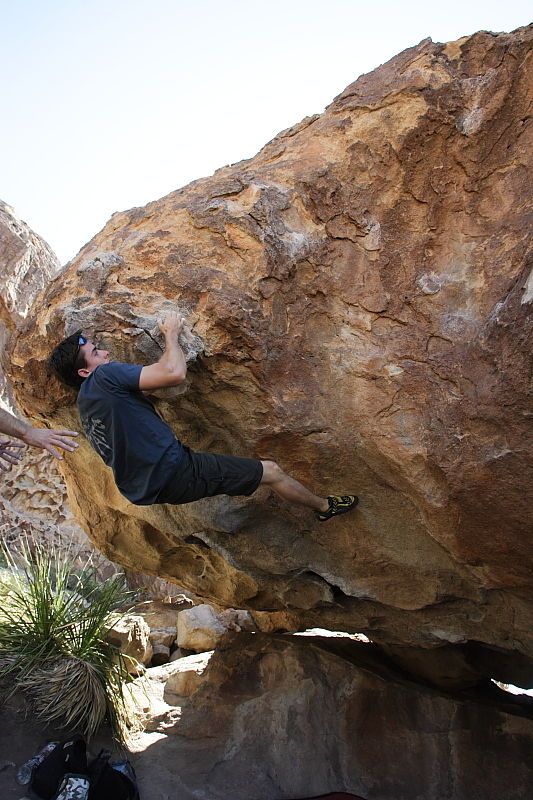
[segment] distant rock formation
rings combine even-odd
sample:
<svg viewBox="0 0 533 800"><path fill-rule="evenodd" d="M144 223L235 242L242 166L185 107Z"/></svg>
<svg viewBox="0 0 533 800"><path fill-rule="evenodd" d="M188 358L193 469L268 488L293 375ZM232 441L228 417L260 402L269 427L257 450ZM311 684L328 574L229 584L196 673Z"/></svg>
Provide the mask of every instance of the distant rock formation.
<svg viewBox="0 0 533 800"><path fill-rule="evenodd" d="M425 40L349 86L325 111L281 133L252 159L222 169L142 208L116 214L52 283L10 350L10 373L23 412L59 425L78 426L73 395L50 377L45 364L52 344L79 327L97 336L117 359L149 363L162 353L155 320L163 309L176 305L187 317L189 373L184 392L162 395L158 405L179 436L192 448L275 458L288 471L319 492L354 490L362 498L359 511L320 527L309 514L280 503L263 490L243 501L222 497L182 507L134 507L118 494L109 471L86 443L62 465L76 513L99 548L112 560L168 579L222 605L260 610L288 609L299 614L302 624L362 632L386 647L448 648L475 641L524 675L521 654L533 665L531 516L532 510L531 408L527 382L532 305L530 188L531 128L526 124L532 77L527 69L532 27L505 34L480 33L445 45Z"/></svg>
<svg viewBox="0 0 533 800"><path fill-rule="evenodd" d="M28 225L17 217L13 209L0 199L0 245L2 269L0 275L0 315L3 320L10 318L15 322L26 317L29 309L40 291L49 284L51 279L60 269L60 262L48 244L38 235L30 229Z"/></svg>
<svg viewBox="0 0 533 800"><path fill-rule="evenodd" d="M21 326L31 305L39 293L50 281L60 268L59 260L46 242L31 230L28 225L17 217L13 209L0 199L0 400L6 400L8 389L3 373L3 354L6 349L7 340L11 331Z"/></svg>

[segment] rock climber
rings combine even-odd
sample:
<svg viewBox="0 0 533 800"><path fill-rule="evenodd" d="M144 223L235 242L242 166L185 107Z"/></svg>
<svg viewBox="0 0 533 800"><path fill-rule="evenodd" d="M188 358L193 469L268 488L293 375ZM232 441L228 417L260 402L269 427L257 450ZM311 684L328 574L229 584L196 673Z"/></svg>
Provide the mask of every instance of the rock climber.
<svg viewBox="0 0 533 800"><path fill-rule="evenodd" d="M351 510L359 503L355 495L332 495L320 498L284 472L275 461L193 451L179 441L171 429L159 416L153 404L144 393L181 384L185 379L187 371L186 360L178 339L186 321L172 311L158 324L166 342L164 352L157 362L148 366L116 362L110 358L110 354L78 331L62 341L54 350L50 358L50 365L63 382L78 389L77 404L83 430L92 447L112 470L118 489L131 502L138 505L189 503L213 495L250 495L261 485L266 485L285 500L314 510L317 519L322 522Z"/></svg>

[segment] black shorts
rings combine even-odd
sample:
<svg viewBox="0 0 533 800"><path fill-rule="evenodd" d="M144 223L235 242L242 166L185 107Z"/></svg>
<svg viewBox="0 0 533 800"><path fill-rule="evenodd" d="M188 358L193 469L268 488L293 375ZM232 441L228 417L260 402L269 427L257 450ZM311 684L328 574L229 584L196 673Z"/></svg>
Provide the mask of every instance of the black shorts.
<svg viewBox="0 0 533 800"><path fill-rule="evenodd" d="M185 448L185 456L175 475L158 496L157 503L181 504L193 502L203 498L221 494L225 494L233 496L250 495L259 487L263 474L263 467L261 461L257 459L198 452Z"/></svg>

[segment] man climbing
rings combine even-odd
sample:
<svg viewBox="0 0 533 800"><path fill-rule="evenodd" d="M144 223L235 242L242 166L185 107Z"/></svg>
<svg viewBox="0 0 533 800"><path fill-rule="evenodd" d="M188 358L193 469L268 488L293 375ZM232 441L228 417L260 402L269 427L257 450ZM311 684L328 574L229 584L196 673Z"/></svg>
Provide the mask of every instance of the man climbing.
<svg viewBox="0 0 533 800"><path fill-rule="evenodd" d="M100 349L79 331L62 341L53 351L49 362L59 378L65 383L79 389L77 404L83 429L93 448L113 471L117 486L122 494L134 504L145 505L160 503L181 504L220 494L237 495L250 495L261 485L268 486L285 500L313 509L318 520L324 521L353 509L359 500L353 495L318 497L285 472L273 461L191 451L177 439L171 429L159 416L152 403L143 393L180 384L185 380L187 369L184 354L178 342L185 320L170 312L159 326L165 340L165 349L159 361L149 366L119 363L111 360L108 351Z"/></svg>
<svg viewBox="0 0 533 800"><path fill-rule="evenodd" d="M79 445L71 439L79 434L68 430L53 430L33 427L27 422L17 418L5 410L0 408L0 432L21 441L14 441L10 438L0 443L0 472L9 470L12 464L18 463L22 457L21 449L26 445L45 449L61 461L62 457L57 447L70 452L75 450Z"/></svg>

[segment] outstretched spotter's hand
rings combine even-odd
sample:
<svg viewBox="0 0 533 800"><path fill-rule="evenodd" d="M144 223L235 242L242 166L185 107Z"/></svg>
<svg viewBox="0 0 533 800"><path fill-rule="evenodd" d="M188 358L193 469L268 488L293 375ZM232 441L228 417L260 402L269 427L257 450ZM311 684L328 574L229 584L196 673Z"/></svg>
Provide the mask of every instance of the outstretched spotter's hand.
<svg viewBox="0 0 533 800"><path fill-rule="evenodd" d="M9 439L0 443L0 471L7 471L10 469L12 464L16 464L22 459L22 452L19 451L25 446L21 443Z"/></svg>
<svg viewBox="0 0 533 800"><path fill-rule="evenodd" d="M30 428L22 438L27 445L40 448L46 450L59 460L63 458L61 454L57 448L70 452L74 451L79 445L71 439L77 436L77 432L68 430L51 430L44 428Z"/></svg>
<svg viewBox="0 0 533 800"><path fill-rule="evenodd" d="M185 318L179 315L175 312L168 312L159 324L160 331L166 336L169 335L177 336L182 332L185 322Z"/></svg>

